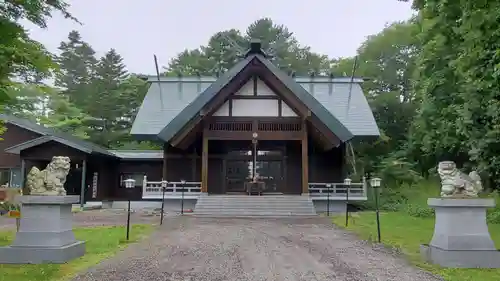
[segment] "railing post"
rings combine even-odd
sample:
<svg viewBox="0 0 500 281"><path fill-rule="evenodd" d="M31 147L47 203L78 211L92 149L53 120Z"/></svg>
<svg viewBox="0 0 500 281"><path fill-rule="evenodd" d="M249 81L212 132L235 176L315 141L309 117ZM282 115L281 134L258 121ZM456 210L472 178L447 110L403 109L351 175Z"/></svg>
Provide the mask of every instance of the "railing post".
<svg viewBox="0 0 500 281"><path fill-rule="evenodd" d="M329 218L330 214L330 192L331 184L327 184L328 191L327 198L327 215Z"/></svg>
<svg viewBox="0 0 500 281"><path fill-rule="evenodd" d="M144 175L143 180L142 189L143 187L143 198L144 196L147 192L147 175Z"/></svg>
<svg viewBox="0 0 500 281"><path fill-rule="evenodd" d="M161 212L160 225L162 225L164 216L164 210L165 196L165 192L167 188L168 182L162 179L161 185L162 191L162 197Z"/></svg>

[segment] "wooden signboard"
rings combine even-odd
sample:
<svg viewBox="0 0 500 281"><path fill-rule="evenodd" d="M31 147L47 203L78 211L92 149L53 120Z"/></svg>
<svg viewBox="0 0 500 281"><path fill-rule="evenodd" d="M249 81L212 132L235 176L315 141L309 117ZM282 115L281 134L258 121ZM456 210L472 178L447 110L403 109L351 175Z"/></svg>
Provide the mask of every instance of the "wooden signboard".
<svg viewBox="0 0 500 281"><path fill-rule="evenodd" d="M98 173L96 172L95 171L93 175L92 186L92 197L93 199L97 198L97 193L98 177Z"/></svg>
<svg viewBox="0 0 500 281"><path fill-rule="evenodd" d="M20 211L16 210L10 210L9 212L8 210L7 216L10 218L20 218L21 216L21 215Z"/></svg>

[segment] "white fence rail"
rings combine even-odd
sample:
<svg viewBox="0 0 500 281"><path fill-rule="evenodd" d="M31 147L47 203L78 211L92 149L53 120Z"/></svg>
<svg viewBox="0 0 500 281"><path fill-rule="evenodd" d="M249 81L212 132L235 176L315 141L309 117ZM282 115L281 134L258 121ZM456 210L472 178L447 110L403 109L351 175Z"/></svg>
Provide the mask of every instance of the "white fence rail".
<svg viewBox="0 0 500 281"><path fill-rule="evenodd" d="M197 199L201 193L201 182L184 182L148 181L147 177L144 175L143 184L143 188L142 199L161 199L163 196L162 187L165 187L164 199L181 199L183 195L185 199ZM348 186L343 183L309 183L309 195L314 200L346 200L348 191L349 200L356 201L367 200L367 186L366 181L362 183L352 183Z"/></svg>
<svg viewBox="0 0 500 281"><path fill-rule="evenodd" d="M309 183L309 191L310 197L314 200L328 200L329 197L331 201L332 200L346 200L348 196L348 199L354 201L358 201L367 200L367 185L365 181L361 183L352 183L349 185L342 183Z"/></svg>
<svg viewBox="0 0 500 281"><path fill-rule="evenodd" d="M143 183L143 190L142 199L161 199L163 196L162 187L165 187L165 191L164 198L171 199L181 199L184 195L184 199L197 199L201 192L201 182L184 182L186 183L178 182L154 181L148 181L146 176L144 176Z"/></svg>

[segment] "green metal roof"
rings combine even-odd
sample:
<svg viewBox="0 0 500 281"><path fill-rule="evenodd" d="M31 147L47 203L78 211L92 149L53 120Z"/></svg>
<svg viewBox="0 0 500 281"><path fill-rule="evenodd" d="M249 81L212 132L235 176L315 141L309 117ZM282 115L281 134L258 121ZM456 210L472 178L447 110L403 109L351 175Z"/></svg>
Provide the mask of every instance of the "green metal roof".
<svg viewBox="0 0 500 281"><path fill-rule="evenodd" d="M361 88L360 83L364 80L357 78L353 79L352 87L350 77L291 77L277 68L268 60L260 55L252 55L241 61L234 67L219 78L211 77L161 77L159 82L157 77L150 77L151 85L145 97L132 127L131 134L139 138L148 139L160 138L165 141L169 140L198 113L222 88L254 58L258 59L279 79L334 133L343 141L347 141L353 137L360 136L379 136L380 133L370 108ZM349 109L347 107L350 87L352 92Z"/></svg>

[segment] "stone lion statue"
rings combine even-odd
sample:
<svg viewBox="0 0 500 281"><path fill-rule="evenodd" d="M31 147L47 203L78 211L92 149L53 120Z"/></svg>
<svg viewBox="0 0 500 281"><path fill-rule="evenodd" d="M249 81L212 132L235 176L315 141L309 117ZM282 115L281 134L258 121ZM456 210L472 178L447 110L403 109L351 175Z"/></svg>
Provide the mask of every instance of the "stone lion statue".
<svg viewBox="0 0 500 281"><path fill-rule="evenodd" d="M60 196L66 196L66 191L63 187L70 169L70 158L62 156L54 156L45 169L40 171L37 167L33 167L28 174L26 179L26 183L31 195Z"/></svg>
<svg viewBox="0 0 500 281"><path fill-rule="evenodd" d="M473 171L467 175L458 170L455 163L451 161L444 161L439 163L437 171L441 179L441 197L477 197L479 192L483 189L480 176L476 171Z"/></svg>

